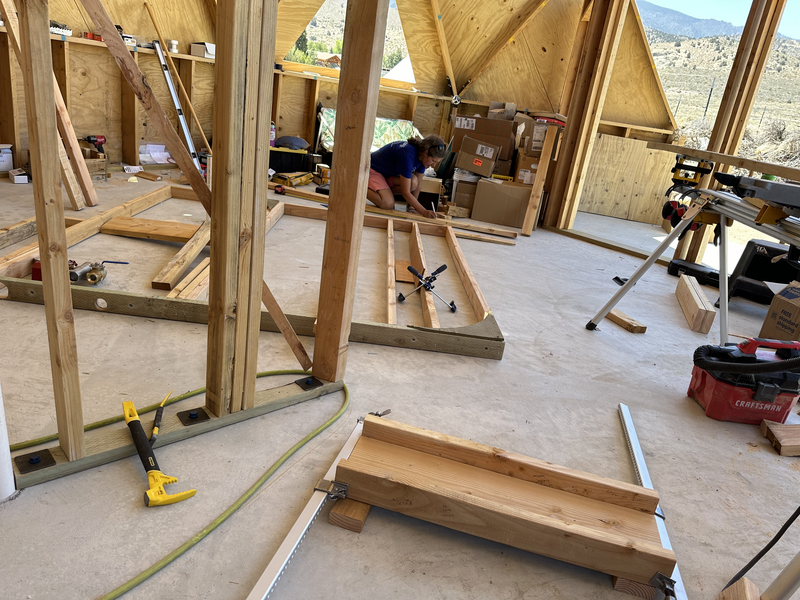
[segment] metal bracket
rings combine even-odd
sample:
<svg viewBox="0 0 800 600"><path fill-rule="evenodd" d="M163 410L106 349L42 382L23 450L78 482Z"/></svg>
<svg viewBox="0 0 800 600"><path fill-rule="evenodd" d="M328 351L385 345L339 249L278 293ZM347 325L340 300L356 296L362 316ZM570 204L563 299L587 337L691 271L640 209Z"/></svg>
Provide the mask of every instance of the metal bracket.
<svg viewBox="0 0 800 600"><path fill-rule="evenodd" d="M313 376L308 376L297 380L294 382L305 391L324 386L323 382Z"/></svg>
<svg viewBox="0 0 800 600"><path fill-rule="evenodd" d="M184 411L178 412L177 415L181 422L185 426L190 426L204 421L208 421L210 418L203 407L196 408Z"/></svg>
<svg viewBox="0 0 800 600"><path fill-rule="evenodd" d="M57 464L49 449L43 449L15 457L14 461L20 474L25 474L53 466Z"/></svg>
<svg viewBox="0 0 800 600"><path fill-rule="evenodd" d="M649 585L653 587L662 594L665 599L676 598L675 585L675 581L669 577L658 571L650 580Z"/></svg>
<svg viewBox="0 0 800 600"><path fill-rule="evenodd" d="M313 490L325 492L330 499L343 499L347 497L348 485L343 483L332 481L325 479L321 479Z"/></svg>

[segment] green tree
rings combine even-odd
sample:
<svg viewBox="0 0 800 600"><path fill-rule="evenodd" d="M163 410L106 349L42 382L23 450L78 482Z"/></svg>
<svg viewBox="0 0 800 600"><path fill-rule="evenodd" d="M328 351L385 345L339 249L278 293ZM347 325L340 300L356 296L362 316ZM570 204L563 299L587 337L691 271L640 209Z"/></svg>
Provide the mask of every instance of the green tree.
<svg viewBox="0 0 800 600"><path fill-rule="evenodd" d="M384 56L383 57L382 65L383 69L388 70L392 69L395 66L405 57L401 49L397 49L396 51Z"/></svg>
<svg viewBox="0 0 800 600"><path fill-rule="evenodd" d="M307 54L308 48L308 41L306 31L304 30L295 43L295 47L300 51Z"/></svg>
<svg viewBox="0 0 800 600"><path fill-rule="evenodd" d="M335 44L329 49L330 53L337 54L341 55L342 51L342 44L343 44L342 40L336 40Z"/></svg>

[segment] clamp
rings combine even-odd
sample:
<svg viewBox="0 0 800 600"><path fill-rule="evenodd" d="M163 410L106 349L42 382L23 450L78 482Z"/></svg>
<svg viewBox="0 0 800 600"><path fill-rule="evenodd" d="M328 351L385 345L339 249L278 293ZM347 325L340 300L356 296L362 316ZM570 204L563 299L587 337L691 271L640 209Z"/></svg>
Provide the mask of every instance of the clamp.
<svg viewBox="0 0 800 600"><path fill-rule="evenodd" d="M675 587L676 582L674 580L660 572L657 572L650 580L649 585L656 589L656 590L662 594L665 600L672 598L673 599L677 598Z"/></svg>

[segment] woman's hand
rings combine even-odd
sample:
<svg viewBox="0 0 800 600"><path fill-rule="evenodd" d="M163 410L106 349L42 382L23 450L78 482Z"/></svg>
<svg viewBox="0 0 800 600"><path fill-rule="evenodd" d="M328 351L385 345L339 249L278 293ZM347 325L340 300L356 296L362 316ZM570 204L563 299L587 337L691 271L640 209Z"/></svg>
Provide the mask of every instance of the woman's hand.
<svg viewBox="0 0 800 600"><path fill-rule="evenodd" d="M438 218L438 214L433 210L424 210L422 214L426 217L433 219L434 219Z"/></svg>

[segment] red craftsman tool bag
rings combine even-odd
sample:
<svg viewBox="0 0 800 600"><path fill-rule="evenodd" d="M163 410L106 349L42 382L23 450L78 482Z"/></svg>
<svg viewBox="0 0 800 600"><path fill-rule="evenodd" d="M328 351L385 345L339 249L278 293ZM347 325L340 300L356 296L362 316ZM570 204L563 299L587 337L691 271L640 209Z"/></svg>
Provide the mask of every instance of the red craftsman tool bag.
<svg viewBox="0 0 800 600"><path fill-rule="evenodd" d="M759 425L763 419L784 423L800 395L800 342L787 342L755 338L751 338L736 346L701 346L695 352L692 376L687 395L695 399L705 410L706 415L717 420Z"/></svg>

